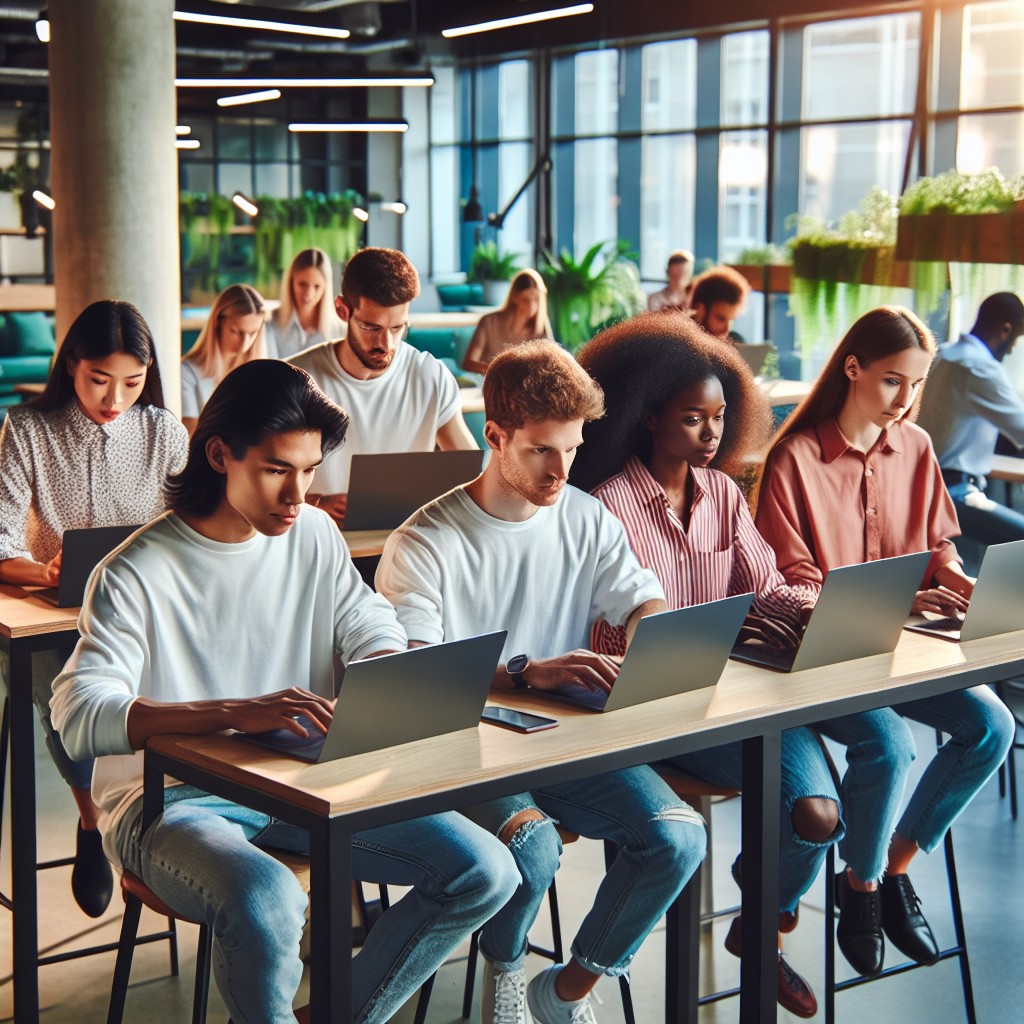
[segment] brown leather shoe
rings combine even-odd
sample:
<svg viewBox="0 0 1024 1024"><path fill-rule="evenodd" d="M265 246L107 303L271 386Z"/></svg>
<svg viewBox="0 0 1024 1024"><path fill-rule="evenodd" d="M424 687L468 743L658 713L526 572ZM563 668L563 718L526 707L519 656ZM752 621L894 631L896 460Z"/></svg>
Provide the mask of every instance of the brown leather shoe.
<svg viewBox="0 0 1024 1024"><path fill-rule="evenodd" d="M802 1018L811 1018L815 1016L818 1008L815 996L807 982L788 964L779 948L778 955L778 969L777 1000L779 1005L791 1013ZM739 958L741 951L741 917L737 916L732 921L725 940L725 949Z"/></svg>

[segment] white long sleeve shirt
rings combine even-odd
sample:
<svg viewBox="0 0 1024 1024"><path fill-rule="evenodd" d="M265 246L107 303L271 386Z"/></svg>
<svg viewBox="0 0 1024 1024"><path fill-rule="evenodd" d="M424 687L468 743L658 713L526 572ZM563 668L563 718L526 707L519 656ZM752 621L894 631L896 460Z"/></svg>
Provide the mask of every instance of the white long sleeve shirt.
<svg viewBox="0 0 1024 1024"><path fill-rule="evenodd" d="M167 703L210 699L256 697L297 685L333 699L338 667L375 651L404 649L408 642L391 605L363 583L332 520L316 508L304 507L292 529L280 537L256 536L242 543L221 543L202 536L172 512L159 519L102 562L91 578L79 623L80 641L55 683L51 705L54 722L72 758L97 757L91 792L102 812L100 826L106 835L142 790L143 754L130 749L127 731L128 708L140 696Z"/></svg>

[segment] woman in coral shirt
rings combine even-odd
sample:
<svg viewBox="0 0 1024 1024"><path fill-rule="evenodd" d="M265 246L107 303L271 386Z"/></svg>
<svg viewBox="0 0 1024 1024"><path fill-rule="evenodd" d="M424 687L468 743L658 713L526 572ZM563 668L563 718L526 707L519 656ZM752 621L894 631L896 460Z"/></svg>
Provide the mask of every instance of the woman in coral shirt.
<svg viewBox="0 0 1024 1024"><path fill-rule="evenodd" d="M780 429L766 462L757 503L756 525L776 551L778 567L789 583L819 588L824 575L834 567L927 550L933 554L912 610L948 614L965 609L973 590L951 540L961 532L927 434L911 422L936 348L930 332L911 311L888 305L861 316L838 345L807 399ZM835 879L841 914L837 932L841 949L854 967L866 976L880 972L884 954L883 930L895 947L920 964L935 963L939 950L906 870L919 848L929 852L940 843L948 828L1002 761L1013 737L1013 718L988 687L980 686L821 724L823 733L847 745L848 767L843 787L843 806L848 830L843 852L849 867ZM899 714L950 735L929 764L900 820L896 822L913 748Z"/></svg>

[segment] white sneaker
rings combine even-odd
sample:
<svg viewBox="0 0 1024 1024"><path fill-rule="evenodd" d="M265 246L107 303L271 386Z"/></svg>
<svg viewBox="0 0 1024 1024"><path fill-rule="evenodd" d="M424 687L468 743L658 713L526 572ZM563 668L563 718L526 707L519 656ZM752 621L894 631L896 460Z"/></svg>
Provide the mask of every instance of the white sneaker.
<svg viewBox="0 0 1024 1024"><path fill-rule="evenodd" d="M524 966L515 971L506 972L496 969L493 964L485 959L484 964L482 992L481 1024L534 1024L526 1003L526 974Z"/></svg>
<svg viewBox="0 0 1024 1024"><path fill-rule="evenodd" d="M536 1024L597 1024L593 1009L589 996L577 1002L567 1002L558 998L555 989L555 980L562 967L556 966L546 970L532 979L528 987L528 1005L533 1014Z"/></svg>

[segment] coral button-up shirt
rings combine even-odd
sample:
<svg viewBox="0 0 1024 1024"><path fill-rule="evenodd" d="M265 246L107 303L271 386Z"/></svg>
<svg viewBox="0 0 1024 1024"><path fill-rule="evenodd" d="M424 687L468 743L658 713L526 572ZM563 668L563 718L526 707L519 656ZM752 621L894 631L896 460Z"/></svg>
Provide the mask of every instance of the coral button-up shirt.
<svg viewBox="0 0 1024 1024"><path fill-rule="evenodd" d="M867 453L852 448L833 417L815 427L805 429L784 439L769 455L763 474L755 520L758 529L776 552L777 564L787 581L819 587L830 568L927 550L932 554L921 588L931 587L935 572L943 565L960 559L950 538L961 534L958 522L927 433L911 423L895 424L885 430Z"/></svg>

